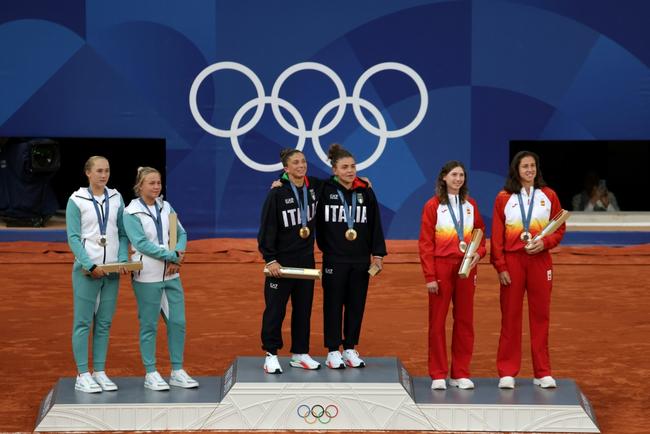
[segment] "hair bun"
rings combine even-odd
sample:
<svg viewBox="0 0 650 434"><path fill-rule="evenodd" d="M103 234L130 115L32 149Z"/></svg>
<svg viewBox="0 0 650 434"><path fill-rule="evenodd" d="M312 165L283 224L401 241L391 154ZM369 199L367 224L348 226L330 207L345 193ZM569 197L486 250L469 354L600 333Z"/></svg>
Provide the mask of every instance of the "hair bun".
<svg viewBox="0 0 650 434"><path fill-rule="evenodd" d="M283 161L287 155L288 156L291 153L295 151L295 149L286 147L288 148L283 148L280 152L280 157L281 161Z"/></svg>

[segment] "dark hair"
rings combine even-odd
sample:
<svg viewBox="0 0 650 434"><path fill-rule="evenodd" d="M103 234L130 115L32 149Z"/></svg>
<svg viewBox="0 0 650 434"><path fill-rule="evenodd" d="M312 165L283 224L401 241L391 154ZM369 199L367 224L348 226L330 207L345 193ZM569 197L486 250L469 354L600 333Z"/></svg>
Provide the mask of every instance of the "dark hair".
<svg viewBox="0 0 650 434"><path fill-rule="evenodd" d="M465 180L459 191L460 204L468 197L468 174L462 162L453 160L444 164L439 173L436 186L436 194L441 204L446 204L449 202L448 197L448 192L446 183L443 178L455 168L460 167L463 171L465 175Z"/></svg>
<svg viewBox="0 0 650 434"><path fill-rule="evenodd" d="M284 167L287 167L289 158L296 153L301 153L302 155L302 151L292 148L285 148L280 151L280 158L282 163Z"/></svg>
<svg viewBox="0 0 650 434"><path fill-rule="evenodd" d="M517 153L513 158L510 164L508 176L504 186L504 190L509 193L520 193L522 186L519 176L519 166L523 158L527 157L531 157L535 160L536 168L536 175L534 181L534 188L541 188L547 185L543 178L540 163L539 156L533 152L524 150Z"/></svg>
<svg viewBox="0 0 650 434"><path fill-rule="evenodd" d="M328 153L328 158L333 168L336 166L337 161L343 158L349 157L354 159L354 156L350 152L345 149L338 143L335 143L329 146Z"/></svg>

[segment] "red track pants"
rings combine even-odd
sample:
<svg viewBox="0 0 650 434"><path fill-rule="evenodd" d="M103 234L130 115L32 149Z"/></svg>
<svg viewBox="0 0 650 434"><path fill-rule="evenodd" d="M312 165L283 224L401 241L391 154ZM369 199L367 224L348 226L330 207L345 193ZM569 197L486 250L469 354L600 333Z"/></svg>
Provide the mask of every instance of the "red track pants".
<svg viewBox="0 0 650 434"><path fill-rule="evenodd" d="M534 375L537 379L551 374L551 369L548 345L551 294L552 284L552 263L550 253L545 251L535 255L528 255L525 251L504 254L507 267L512 283L507 286L501 285L500 292L500 301L502 317L501 328L497 358L497 367L499 376L515 376L519 373L521 364L522 330L522 316L524 292L527 292L531 341L531 347Z"/></svg>
<svg viewBox="0 0 650 434"><path fill-rule="evenodd" d="M476 280L476 266L467 278L463 279L458 276L461 259L436 258L435 267L438 284L438 294L429 293L429 373L432 379L443 379L447 377L448 371L445 324L450 302L453 300L453 312L452 357L451 378L466 378L471 377L469 367L472 356L474 339L473 318L473 303Z"/></svg>

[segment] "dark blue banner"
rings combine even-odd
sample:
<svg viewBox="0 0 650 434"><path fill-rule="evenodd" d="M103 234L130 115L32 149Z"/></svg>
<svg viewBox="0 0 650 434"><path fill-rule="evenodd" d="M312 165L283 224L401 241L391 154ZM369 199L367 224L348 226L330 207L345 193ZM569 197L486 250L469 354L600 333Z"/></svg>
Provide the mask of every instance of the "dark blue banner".
<svg viewBox="0 0 650 434"><path fill-rule="evenodd" d="M326 177L331 173L323 153L332 142L340 142L355 154L362 175L370 178L379 197L387 239L417 238L422 205L433 193L435 179L442 164L452 158L464 161L469 170L470 189L489 225L492 204L507 171L510 140L648 139L650 135L650 45L650 3L640 2L527 0L523 1L218 1L129 1L95 2L78 0L62 2L39 1L11 2L0 9L0 136L165 138L167 149L167 196L178 210L191 238L253 236L257 233L260 209L270 184L280 171L278 151L285 147L299 147L307 154L310 175ZM113 170L119 170L119 161L112 161Z"/></svg>

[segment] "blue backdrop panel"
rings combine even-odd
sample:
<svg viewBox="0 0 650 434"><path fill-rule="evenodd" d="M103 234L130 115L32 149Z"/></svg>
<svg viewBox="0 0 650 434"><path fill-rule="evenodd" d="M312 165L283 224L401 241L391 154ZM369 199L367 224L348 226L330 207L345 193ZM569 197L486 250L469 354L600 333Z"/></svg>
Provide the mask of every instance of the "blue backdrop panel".
<svg viewBox="0 0 650 434"><path fill-rule="evenodd" d="M8 3L0 12L0 136L119 137L164 137L167 148L167 194L180 213L192 239L219 236L254 236L258 230L260 206L278 170L266 167L277 163L280 148L302 146L314 176L325 177L331 172L318 149L339 141L352 150L364 167L362 174L371 178L379 198L388 238L418 238L421 207L432 194L438 170L446 160L459 159L467 163L470 189L489 225L493 199L502 185L508 162L510 139L649 139L650 135L650 35L648 2L527 0L511 1L297 1L129 1L97 2L77 0L65 2L32 1ZM206 75L194 89L196 110L192 111L191 87L203 69L218 63L224 67ZM373 66L386 62L397 62L375 72Z"/></svg>

